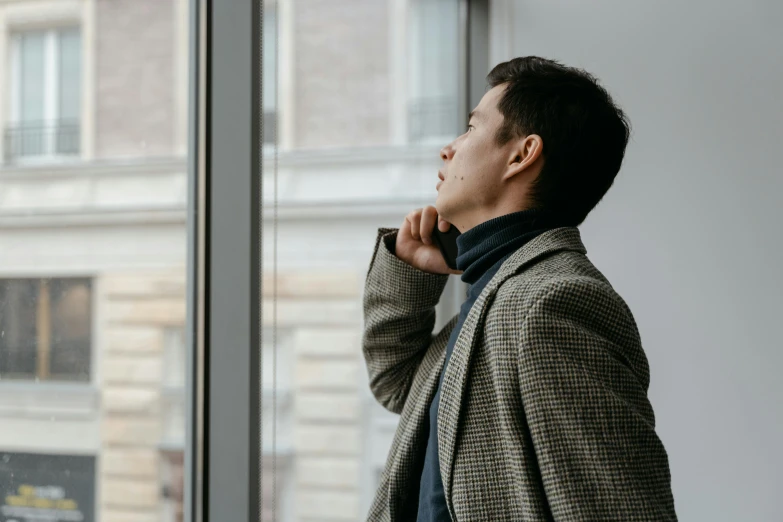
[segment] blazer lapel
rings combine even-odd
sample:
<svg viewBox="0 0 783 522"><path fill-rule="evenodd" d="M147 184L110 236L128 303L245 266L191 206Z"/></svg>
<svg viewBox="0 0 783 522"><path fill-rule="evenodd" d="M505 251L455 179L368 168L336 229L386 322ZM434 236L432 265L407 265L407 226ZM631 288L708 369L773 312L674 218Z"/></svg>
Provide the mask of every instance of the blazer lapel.
<svg viewBox="0 0 783 522"><path fill-rule="evenodd" d="M388 497L389 517L391 521L410 519L410 506L418 500L419 490L412 491L407 485L418 482L420 471L415 464L418 458L423 458L421 448L426 447L428 434L423 428L428 419L430 405L436 390L445 358L445 348L451 331L456 325L459 316L454 316L443 328L443 337L437 344L438 349L430 348L426 353L411 386L408 396L416 399L407 401L404 406L390 451L391 460L387 475L388 479L385 485Z"/></svg>
<svg viewBox="0 0 783 522"><path fill-rule="evenodd" d="M506 260L492 279L483 290L472 307L460 331L450 358L442 384L438 415L438 448L441 474L447 504L452 520L456 520L452 499L452 491L456 443L459 432L460 414L463 404L472 353L477 342L487 312L498 289L507 279L521 271L533 261L545 255L564 250L570 250L587 254L578 229L573 227L564 227L547 231L523 246Z"/></svg>

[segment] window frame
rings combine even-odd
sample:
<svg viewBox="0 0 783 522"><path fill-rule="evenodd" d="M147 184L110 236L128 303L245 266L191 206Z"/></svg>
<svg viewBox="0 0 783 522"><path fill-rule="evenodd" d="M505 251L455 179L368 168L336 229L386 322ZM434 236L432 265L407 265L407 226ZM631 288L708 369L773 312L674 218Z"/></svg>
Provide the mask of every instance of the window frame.
<svg viewBox="0 0 783 522"><path fill-rule="evenodd" d="M189 521L259 520L261 479L260 372L259 360L261 304L260 241L261 175L260 77L261 2L246 0L222 3L212 0L191 0L189 133L188 270L187 342L188 349L188 420L185 457L185 519Z"/></svg>
<svg viewBox="0 0 783 522"><path fill-rule="evenodd" d="M186 336L188 371L186 377L187 423L185 457L185 520L191 522L258 521L261 513L262 462L261 439L262 374L260 364L262 293L261 264L263 243L261 221L263 178L262 163L261 76L262 1L242 0L218 4L217 0L190 0L190 40L188 158L188 296ZM467 124L467 113L483 94L489 56L482 56L488 49L489 0L460 0L460 46L459 125ZM446 295L441 310L456 313L464 297L465 284L455 280L454 290ZM290 101L284 91L288 81L278 87L284 113ZM286 3L277 4L278 15ZM286 132L278 133L285 144ZM280 56L281 63L291 56Z"/></svg>

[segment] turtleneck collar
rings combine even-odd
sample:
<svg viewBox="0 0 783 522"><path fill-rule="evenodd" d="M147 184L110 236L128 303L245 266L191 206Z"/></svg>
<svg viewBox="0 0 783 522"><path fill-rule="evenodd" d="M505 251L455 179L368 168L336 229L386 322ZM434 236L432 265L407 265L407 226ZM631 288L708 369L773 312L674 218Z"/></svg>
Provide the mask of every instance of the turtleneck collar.
<svg viewBox="0 0 783 522"><path fill-rule="evenodd" d="M463 271L461 279L472 286L492 267L499 261L503 260L542 232L554 226L554 221L546 219L544 213L538 210L531 209L512 213L491 219L474 227L457 237L457 245L458 255L456 261L458 269Z"/></svg>

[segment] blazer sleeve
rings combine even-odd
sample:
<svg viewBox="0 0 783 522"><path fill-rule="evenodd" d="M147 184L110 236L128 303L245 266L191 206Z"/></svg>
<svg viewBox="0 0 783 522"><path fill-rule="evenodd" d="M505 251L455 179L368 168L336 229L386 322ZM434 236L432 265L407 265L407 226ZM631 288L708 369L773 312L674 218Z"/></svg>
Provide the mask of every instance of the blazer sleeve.
<svg viewBox="0 0 783 522"><path fill-rule="evenodd" d="M416 371L432 341L435 321L435 309L448 279L448 275L432 274L417 269L396 257L394 249L398 229L380 228L378 232L375 248L366 279L363 300L364 326L362 341L363 353L368 371L371 391L380 404L392 412L401 413Z"/></svg>
<svg viewBox="0 0 783 522"><path fill-rule="evenodd" d="M523 406L547 499L555 521L676 521L667 453L655 431L654 413L647 397L649 368L631 312L609 285L593 280L577 279L551 283L538 292L522 321L518 358L519 384Z"/></svg>

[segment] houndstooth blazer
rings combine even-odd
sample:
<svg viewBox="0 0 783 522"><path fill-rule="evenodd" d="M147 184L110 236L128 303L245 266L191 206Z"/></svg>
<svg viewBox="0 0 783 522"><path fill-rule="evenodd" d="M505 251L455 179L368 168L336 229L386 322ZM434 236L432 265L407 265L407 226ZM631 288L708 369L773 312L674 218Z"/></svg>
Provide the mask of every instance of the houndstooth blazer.
<svg viewBox="0 0 783 522"><path fill-rule="evenodd" d="M654 414L647 396L649 369L633 315L621 298L588 259L578 229L567 227L547 231L512 254L482 291L462 326L443 380L437 423L440 467L448 509L453 521L676 521L667 454L654 429ZM393 255L397 229L380 228L367 277L363 302L365 325L362 341L372 393L385 408L401 415L368 521L416 521L419 477L427 441L426 420L444 362L446 345L458 317L434 334L435 308L449 276L424 273Z"/></svg>

